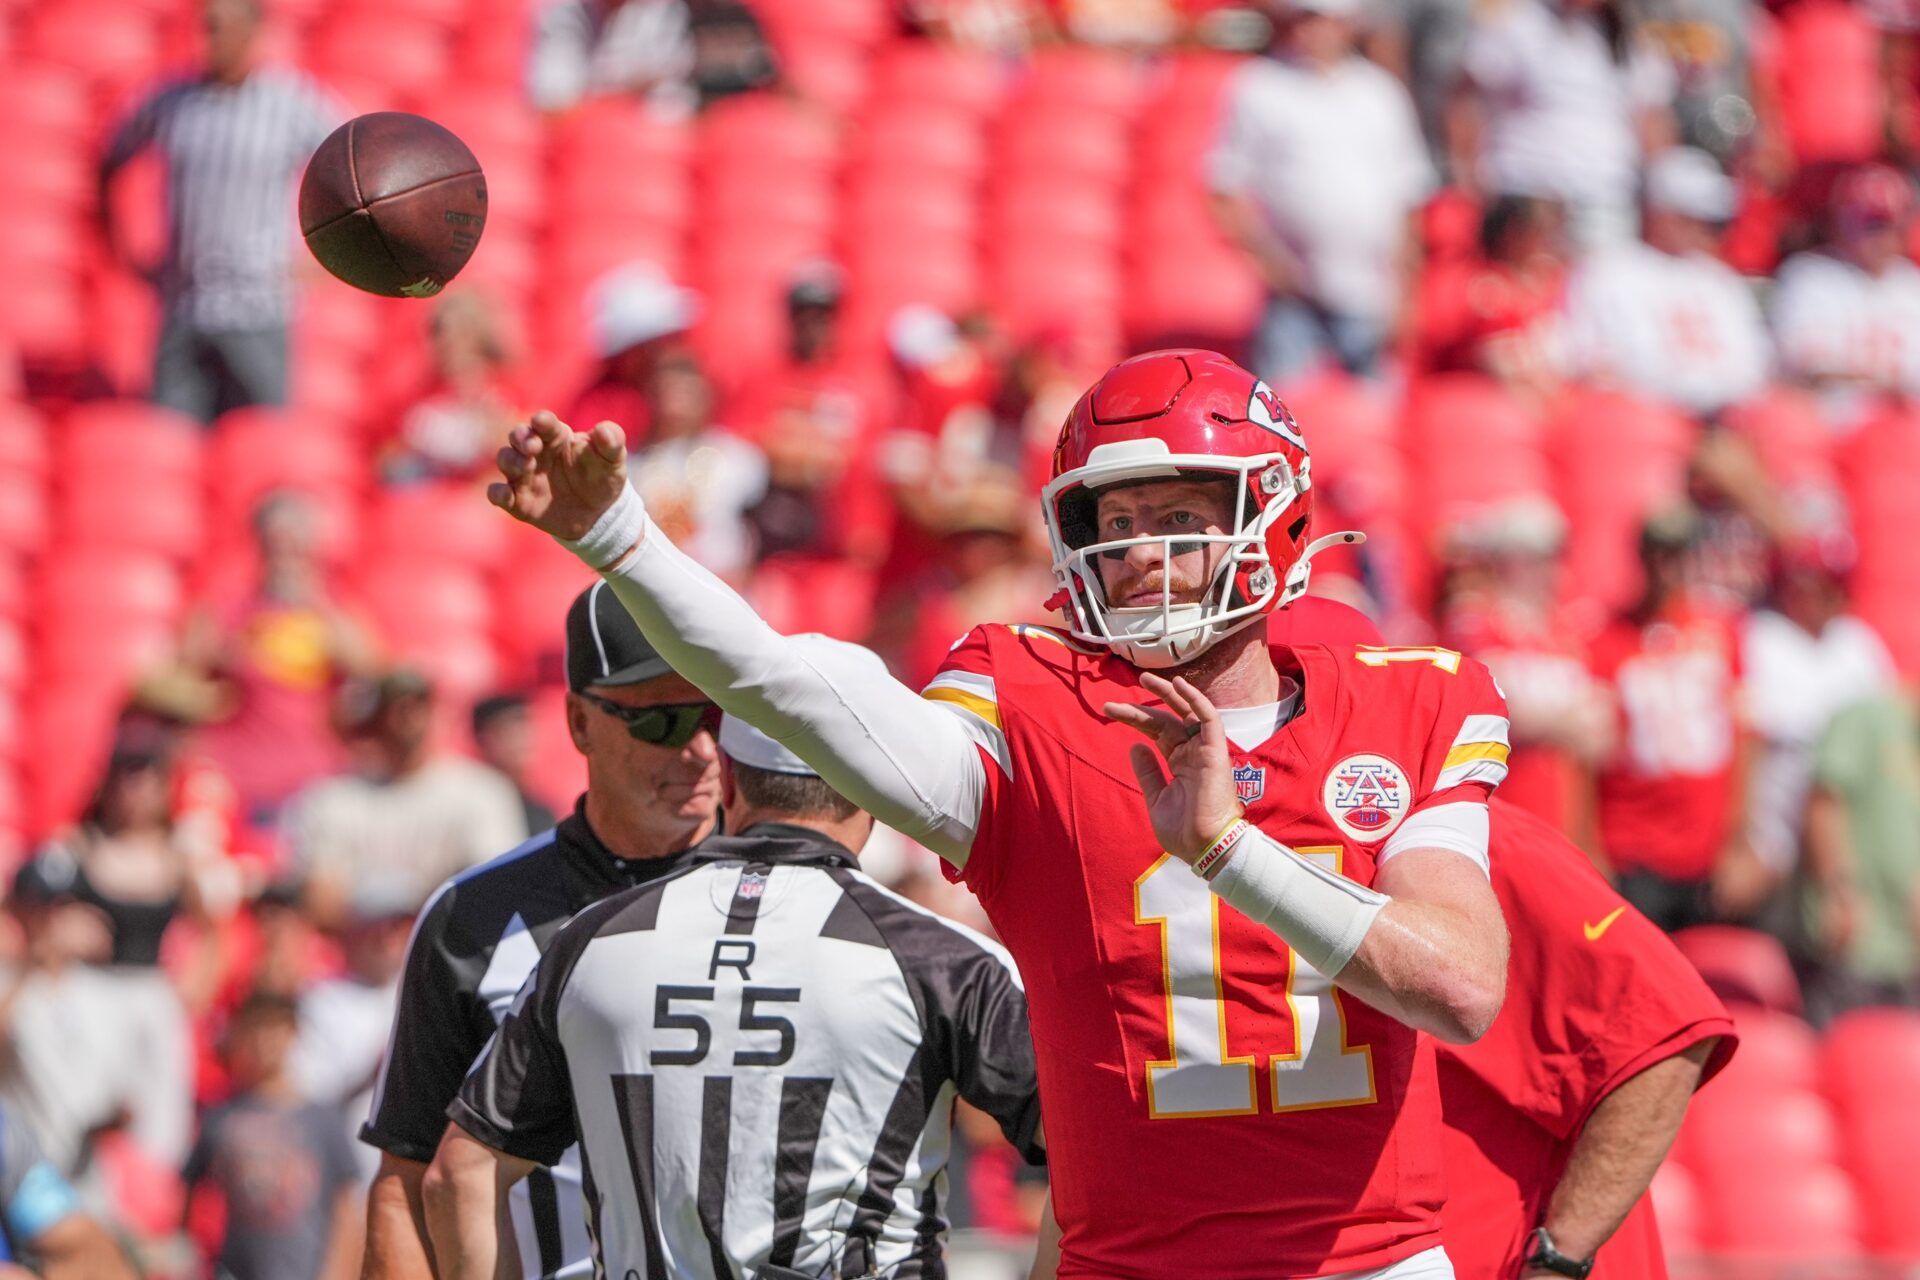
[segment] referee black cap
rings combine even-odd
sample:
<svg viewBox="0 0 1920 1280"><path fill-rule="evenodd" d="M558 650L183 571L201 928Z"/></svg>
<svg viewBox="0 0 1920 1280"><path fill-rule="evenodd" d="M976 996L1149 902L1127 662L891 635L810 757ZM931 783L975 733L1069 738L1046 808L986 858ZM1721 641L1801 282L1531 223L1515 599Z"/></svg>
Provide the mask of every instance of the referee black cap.
<svg viewBox="0 0 1920 1280"><path fill-rule="evenodd" d="M566 670L569 689L576 692L592 687L622 686L640 683L670 673L671 667L642 634L637 624L604 581L597 581L572 601L566 621Z"/></svg>

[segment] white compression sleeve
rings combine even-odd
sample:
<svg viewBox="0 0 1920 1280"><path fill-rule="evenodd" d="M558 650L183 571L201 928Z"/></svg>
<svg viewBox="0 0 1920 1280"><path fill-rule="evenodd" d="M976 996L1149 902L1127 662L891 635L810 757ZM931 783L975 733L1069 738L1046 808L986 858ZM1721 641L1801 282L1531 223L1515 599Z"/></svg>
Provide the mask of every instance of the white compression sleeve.
<svg viewBox="0 0 1920 1280"><path fill-rule="evenodd" d="M723 708L788 746L845 797L958 866L963 864L977 828L986 786L985 765L959 716L899 683L869 651L822 637L785 637L768 626L737 593L679 549L647 521L639 499L629 490L588 537L568 545L602 574L647 638L675 669ZM638 539L639 545L618 564L606 563Z"/></svg>
<svg viewBox="0 0 1920 1280"><path fill-rule="evenodd" d="M1319 866L1251 826L1229 858L1209 883L1213 892L1248 918L1271 929L1310 965L1328 978L1336 977L1359 948L1370 926L1390 898Z"/></svg>

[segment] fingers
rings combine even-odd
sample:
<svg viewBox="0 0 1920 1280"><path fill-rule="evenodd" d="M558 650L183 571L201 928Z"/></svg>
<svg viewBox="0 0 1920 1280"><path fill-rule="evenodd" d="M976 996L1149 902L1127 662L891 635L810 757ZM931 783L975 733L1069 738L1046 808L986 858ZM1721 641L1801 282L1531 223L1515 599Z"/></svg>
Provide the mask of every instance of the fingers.
<svg viewBox="0 0 1920 1280"><path fill-rule="evenodd" d="M1186 706L1188 718L1199 723L1202 736L1224 736L1224 725L1215 706L1205 694L1183 677L1175 676L1172 687Z"/></svg>
<svg viewBox="0 0 1920 1280"><path fill-rule="evenodd" d="M526 427L531 435L545 446L557 446L571 434L570 428L549 410L541 410L533 415Z"/></svg>
<svg viewBox="0 0 1920 1280"><path fill-rule="evenodd" d="M510 481L521 479L533 473L537 467L534 460L513 447L502 447L496 454L496 464L499 471Z"/></svg>
<svg viewBox="0 0 1920 1280"><path fill-rule="evenodd" d="M487 500L492 504L510 513L515 513L513 494L512 486L508 484L495 482L488 485L486 489Z"/></svg>
<svg viewBox="0 0 1920 1280"><path fill-rule="evenodd" d="M1103 706L1103 712L1108 718L1131 727L1150 739L1158 740L1170 730L1179 730L1181 723L1177 717L1165 710L1127 703L1109 702Z"/></svg>
<svg viewBox="0 0 1920 1280"><path fill-rule="evenodd" d="M611 421L602 421L594 426L589 433L589 442L594 452L608 462L619 462L626 454L626 444L623 429Z"/></svg>
<svg viewBox="0 0 1920 1280"><path fill-rule="evenodd" d="M1151 808L1168 785L1158 752L1154 748L1143 743L1136 743L1129 748L1129 760L1144 797Z"/></svg>

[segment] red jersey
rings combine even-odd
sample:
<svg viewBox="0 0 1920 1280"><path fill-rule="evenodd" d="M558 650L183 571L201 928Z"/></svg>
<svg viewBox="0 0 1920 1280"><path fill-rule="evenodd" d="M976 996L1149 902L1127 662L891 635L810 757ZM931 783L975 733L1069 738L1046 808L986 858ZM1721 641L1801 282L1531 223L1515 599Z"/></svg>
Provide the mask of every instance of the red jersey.
<svg viewBox="0 0 1920 1280"><path fill-rule="evenodd" d="M1445 1245L1459 1275L1477 1280L1509 1280L1520 1273L1527 1235L1539 1224L1586 1118L1605 1096L1629 1077L1710 1037L1722 1037L1703 1074L1703 1082L1723 1066L1735 1048L1734 1027L1723 1006L1668 937L1610 888L1581 851L1545 822L1511 804L1495 802L1491 838L1492 882L1512 929L1507 1001L1487 1034L1471 1046L1437 1045L1445 1117L1449 1191L1445 1219ZM1599 1254L1593 1280L1664 1280L1666 1272L1651 1207L1645 1196Z"/></svg>
<svg viewBox="0 0 1920 1280"><path fill-rule="evenodd" d="M976 835L961 873L1022 970L1030 1002L1056 1214L1063 1230L1062 1276L1268 1280L1378 1268L1437 1245L1444 1185L1432 1045L1409 1027L1335 990L1269 930L1224 907L1197 875L1158 848L1127 753L1139 735L1099 714L1104 701L1146 702L1135 668L1112 655L1079 647L1051 628L986 626L968 633L926 692L980 720L988 783ZM1273 648L1274 661L1302 684L1303 711L1260 744L1235 750L1236 776L1249 818L1270 836L1368 886L1391 834L1408 816L1451 801L1480 804L1505 771L1505 706L1483 667L1449 650L1307 645Z"/></svg>
<svg viewBox="0 0 1920 1280"><path fill-rule="evenodd" d="M1611 686L1618 710L1620 746L1598 780L1598 819L1601 841L1611 863L1622 869L1645 868L1673 880L1699 880L1709 875L1736 819L1734 811L1738 722L1739 648L1736 634L1726 617L1678 599L1646 622L1618 619L1599 636L1591 649L1594 673Z"/></svg>

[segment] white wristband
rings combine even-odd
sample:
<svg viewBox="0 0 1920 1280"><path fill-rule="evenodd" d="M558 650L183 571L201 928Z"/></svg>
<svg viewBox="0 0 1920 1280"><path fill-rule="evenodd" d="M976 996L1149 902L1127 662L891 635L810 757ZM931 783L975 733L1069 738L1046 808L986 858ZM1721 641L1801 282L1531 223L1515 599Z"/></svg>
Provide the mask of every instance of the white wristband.
<svg viewBox="0 0 1920 1280"><path fill-rule="evenodd" d="M1209 882L1211 891L1250 919L1271 929L1317 971L1330 978L1337 976L1359 948L1374 919L1390 898L1311 862L1255 828L1238 841L1238 847Z"/></svg>
<svg viewBox="0 0 1920 1280"><path fill-rule="evenodd" d="M629 483L614 503L598 518L593 526L579 540L558 540L597 573L614 567L618 560L641 541L647 529L647 517L643 502Z"/></svg>

